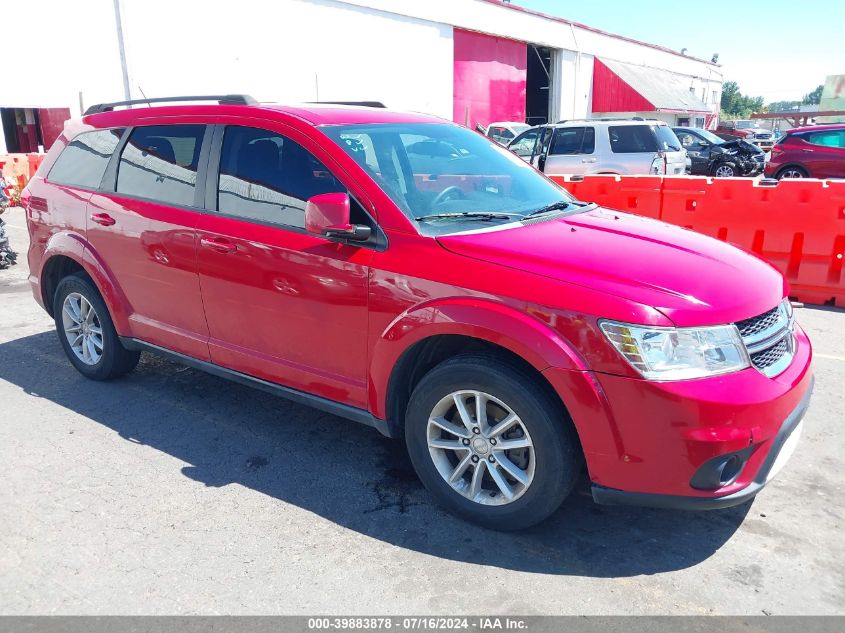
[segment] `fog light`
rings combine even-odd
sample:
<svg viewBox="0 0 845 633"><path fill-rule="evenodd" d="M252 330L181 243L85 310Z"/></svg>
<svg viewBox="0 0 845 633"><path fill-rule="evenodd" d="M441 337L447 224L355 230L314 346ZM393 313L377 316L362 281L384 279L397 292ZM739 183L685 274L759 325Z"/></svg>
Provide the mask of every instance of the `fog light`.
<svg viewBox="0 0 845 633"><path fill-rule="evenodd" d="M751 447L740 451L718 456L707 461L698 469L690 482L691 487L702 490L715 490L731 484L738 478L751 453Z"/></svg>

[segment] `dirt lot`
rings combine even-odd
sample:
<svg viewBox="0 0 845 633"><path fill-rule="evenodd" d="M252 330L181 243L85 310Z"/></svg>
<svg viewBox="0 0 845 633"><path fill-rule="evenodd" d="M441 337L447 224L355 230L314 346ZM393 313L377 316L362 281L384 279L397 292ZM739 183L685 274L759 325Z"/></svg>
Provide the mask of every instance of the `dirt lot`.
<svg viewBox="0 0 845 633"><path fill-rule="evenodd" d="M25 262L0 274L0 564L0 613L7 614L302 614L306 613L571 614L826 614L841 613L845 602L845 551L843 502L845 477L845 312L812 307L796 311L815 344L816 391L800 446L783 472L752 504L721 511L693 513L595 506L584 488L545 524L519 534L500 534L475 528L434 509L399 446L367 428L147 355L129 377L107 384L84 380L65 359L48 318L31 299ZM20 210L6 213L11 239L25 260L27 238Z"/></svg>

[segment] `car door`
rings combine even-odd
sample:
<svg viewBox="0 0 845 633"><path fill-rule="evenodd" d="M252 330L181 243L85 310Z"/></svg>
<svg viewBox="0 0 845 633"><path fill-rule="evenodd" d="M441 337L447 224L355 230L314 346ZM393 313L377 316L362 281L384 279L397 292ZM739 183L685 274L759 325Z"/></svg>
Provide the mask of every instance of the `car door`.
<svg viewBox="0 0 845 633"><path fill-rule="evenodd" d="M211 212L199 218L198 270L208 327L211 359L215 364L359 408L366 408L368 267L373 252L366 247L342 244L305 232L304 211L307 199L317 194L350 190L314 152L319 151L329 163L328 156L308 137L287 127L260 121L222 120L215 133L206 206ZM353 202L354 212L363 213L363 209Z"/></svg>
<svg viewBox="0 0 845 633"><path fill-rule="evenodd" d="M179 124L160 124L160 119L127 130L108 167L100 190L92 195L88 205L87 236L95 255L113 275L115 282L131 308L130 321L132 336L150 343L203 360L208 360L208 331L202 304L196 266L197 235L195 226L204 195L203 184L210 129L201 118L181 119Z"/></svg>
<svg viewBox="0 0 845 633"><path fill-rule="evenodd" d="M556 128L550 142L544 168L545 173L551 175L583 174L592 173L597 170L599 161L595 155L595 129L591 126L584 126Z"/></svg>
<svg viewBox="0 0 845 633"><path fill-rule="evenodd" d="M837 130L833 129L809 133L802 138L807 142L801 144L802 161L808 166L811 177L820 178L845 178L845 130Z"/></svg>
<svg viewBox="0 0 845 633"><path fill-rule="evenodd" d="M535 152L535 148L541 131L546 128L537 127L529 129L518 136L508 145L508 148L525 161L530 163Z"/></svg>
<svg viewBox="0 0 845 633"><path fill-rule="evenodd" d="M676 135L681 142L683 148L687 151L691 161L691 174L707 174L711 151L711 147L709 143L697 135L692 132L684 130L675 130Z"/></svg>

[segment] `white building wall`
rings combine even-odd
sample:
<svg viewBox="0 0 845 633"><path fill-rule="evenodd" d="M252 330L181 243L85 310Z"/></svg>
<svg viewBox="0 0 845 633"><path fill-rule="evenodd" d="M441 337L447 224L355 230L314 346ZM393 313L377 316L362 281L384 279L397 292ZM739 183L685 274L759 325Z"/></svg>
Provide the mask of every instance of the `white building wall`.
<svg viewBox="0 0 845 633"><path fill-rule="evenodd" d="M139 99L141 88L148 97L193 93L246 92L261 100L288 102L319 100L380 100L393 108L423 111L451 119L453 103L453 26L547 46L559 51L556 66L560 83L555 90L551 113L554 118L582 118L590 115L594 56L666 69L687 76L697 95L704 93L717 113L722 69L706 62L570 24L480 0L237 0L121 0L132 96ZM17 6L16 22L38 24L41 45L26 47L26 72L15 73L15 81L0 85L0 106L70 107L78 115L80 91L85 105L123 98L112 0L30 0Z"/></svg>
<svg viewBox="0 0 845 633"><path fill-rule="evenodd" d="M124 0L124 20L133 92L139 85L147 96L244 92L265 101L294 102L324 100L380 100L391 108L417 110L452 119L453 83L453 40L451 26L328 0L237 0L210 0L203 2L174 2L170 0Z"/></svg>
<svg viewBox="0 0 845 633"><path fill-rule="evenodd" d="M561 101L560 118L578 118L590 115L590 94L592 79L592 57L596 57L668 70L686 76L699 97L705 90L707 98L703 99L717 114L723 77L721 67L699 59L591 29L483 0L344 0L349 4L380 9L401 15L450 24L456 27L487 33L562 50L563 56L560 97ZM712 90L719 91L714 104ZM580 64L575 62L578 53L582 54Z"/></svg>

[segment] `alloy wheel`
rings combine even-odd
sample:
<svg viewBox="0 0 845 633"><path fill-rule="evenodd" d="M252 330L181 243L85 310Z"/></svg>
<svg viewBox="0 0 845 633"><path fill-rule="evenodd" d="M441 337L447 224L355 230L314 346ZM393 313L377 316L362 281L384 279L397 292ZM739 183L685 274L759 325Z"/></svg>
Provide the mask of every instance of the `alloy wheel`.
<svg viewBox="0 0 845 633"><path fill-rule="evenodd" d="M733 168L727 165L723 165L716 168L715 175L718 177L731 177L735 176L735 172Z"/></svg>
<svg viewBox="0 0 845 633"><path fill-rule="evenodd" d="M99 317L91 303L81 293L71 292L64 300L62 308L62 320L64 332L71 349L78 359L87 365L96 365L102 357L104 347L102 326Z"/></svg>
<svg viewBox="0 0 845 633"><path fill-rule="evenodd" d="M508 405L491 395L480 391L463 390L450 393L437 403L429 416L427 434L429 453L439 473L451 488L469 500L484 505L503 505L514 502L526 492L533 481L535 469L535 452L531 438L521 419Z"/></svg>
<svg viewBox="0 0 845 633"><path fill-rule="evenodd" d="M792 179L797 178L803 178L804 174L800 171L796 169L787 169L781 174L781 178L788 178Z"/></svg>

